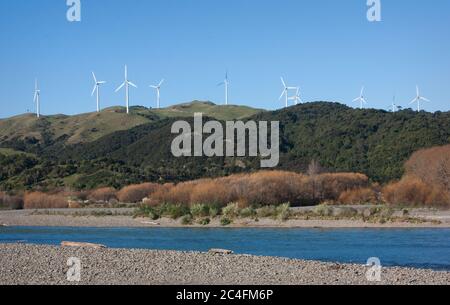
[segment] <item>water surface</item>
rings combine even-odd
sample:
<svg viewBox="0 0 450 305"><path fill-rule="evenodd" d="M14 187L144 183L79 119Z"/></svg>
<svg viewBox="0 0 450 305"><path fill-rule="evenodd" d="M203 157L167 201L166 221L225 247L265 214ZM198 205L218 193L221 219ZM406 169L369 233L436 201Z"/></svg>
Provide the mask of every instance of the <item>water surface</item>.
<svg viewBox="0 0 450 305"><path fill-rule="evenodd" d="M233 250L235 253L293 258L336 262L365 264L370 256L380 258L383 266L405 266L419 268L429 268L439 270L450 270L450 229L297 229L249 228L232 229L228 228L104 228L40 227L1 227L0 232L0 243L12 243L16 242L53 245L58 245L63 241L71 241L100 243L112 248L130 248L193 251L206 251L212 248L223 248Z"/></svg>

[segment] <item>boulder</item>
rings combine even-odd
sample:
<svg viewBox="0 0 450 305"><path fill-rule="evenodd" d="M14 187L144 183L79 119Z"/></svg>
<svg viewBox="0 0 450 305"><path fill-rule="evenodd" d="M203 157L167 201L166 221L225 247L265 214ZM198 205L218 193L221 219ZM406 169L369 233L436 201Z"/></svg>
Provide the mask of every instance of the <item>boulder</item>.
<svg viewBox="0 0 450 305"><path fill-rule="evenodd" d="M106 248L106 246L105 245L89 243L76 242L72 242L65 241L61 242L61 244L62 247L73 247L86 248L90 248L97 249Z"/></svg>
<svg viewBox="0 0 450 305"><path fill-rule="evenodd" d="M233 251L224 249L211 249L210 248L209 253L214 254L227 254L227 255L235 253Z"/></svg>

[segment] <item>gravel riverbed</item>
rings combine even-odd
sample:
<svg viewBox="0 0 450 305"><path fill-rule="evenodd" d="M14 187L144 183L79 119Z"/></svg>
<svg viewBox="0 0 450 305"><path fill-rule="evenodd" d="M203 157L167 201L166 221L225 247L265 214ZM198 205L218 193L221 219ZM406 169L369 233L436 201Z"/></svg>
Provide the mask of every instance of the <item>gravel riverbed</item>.
<svg viewBox="0 0 450 305"><path fill-rule="evenodd" d="M153 285L157 284L188 285L194 284L205 285L228 284L271 285L284 284L291 285L314 284L322 285L345 284L357 285L362 284L399 284L403 285L434 284L450 285L450 272L440 272L427 270L404 268L382 268L381 282L375 283L367 281L366 275L368 267L359 265L328 263L256 256L216 254L193 252L159 251L119 249L101 249L79 248L18 244L0 244L0 285L33 284L56 284L60 285L77 284L134 284ZM71 282L67 281L68 260L71 256L81 260L81 282Z"/></svg>

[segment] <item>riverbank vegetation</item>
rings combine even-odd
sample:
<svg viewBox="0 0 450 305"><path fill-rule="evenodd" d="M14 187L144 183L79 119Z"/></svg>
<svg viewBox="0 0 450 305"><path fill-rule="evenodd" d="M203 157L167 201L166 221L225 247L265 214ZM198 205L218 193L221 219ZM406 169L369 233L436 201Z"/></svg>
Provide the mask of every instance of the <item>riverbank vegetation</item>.
<svg viewBox="0 0 450 305"><path fill-rule="evenodd" d="M253 216L256 212L249 209L256 206L262 209L277 208L286 203L293 207L315 206L320 204L333 205L348 205L383 204L394 207L433 207L450 208L450 146L443 146L416 152L405 165L405 174L402 179L383 185L371 182L367 176L357 173L323 173L318 162L312 162L305 174L283 171L262 171L245 174L238 174L217 178L208 178L178 183L148 183L129 185L120 189L109 187L102 187L92 190L75 191L63 188L45 192L40 191L0 193L0 207L15 209L77 208L90 207L136 207L141 206L149 208L156 218L166 214L185 216L188 209L194 218L214 212L216 216L224 209L224 216L228 218L235 217L237 213L231 207L236 206L240 212Z"/></svg>

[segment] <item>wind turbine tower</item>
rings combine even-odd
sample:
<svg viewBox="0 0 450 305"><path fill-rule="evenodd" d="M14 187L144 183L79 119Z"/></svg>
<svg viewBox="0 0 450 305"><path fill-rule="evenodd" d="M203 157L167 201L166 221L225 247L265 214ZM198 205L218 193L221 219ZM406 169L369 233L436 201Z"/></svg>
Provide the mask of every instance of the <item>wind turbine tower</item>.
<svg viewBox="0 0 450 305"><path fill-rule="evenodd" d="M364 104L367 104L367 100L366 102L364 95L364 89L366 88L362 87L361 91L360 96L353 100L353 102L360 102L360 109L363 109L364 108Z"/></svg>
<svg viewBox="0 0 450 305"><path fill-rule="evenodd" d="M94 72L92 72L92 75L95 83L91 96L93 96L95 92L96 94L96 103L97 113L100 112L100 92L99 94L100 89L100 85L104 84L107 82L105 81L97 81L97 79Z"/></svg>
<svg viewBox="0 0 450 305"><path fill-rule="evenodd" d="M160 93L161 87L165 80L163 78L158 85L151 85L150 87L155 89L157 92L157 109L160 109Z"/></svg>
<svg viewBox="0 0 450 305"><path fill-rule="evenodd" d="M229 91L228 93L229 85L228 72L226 72L225 79L224 81L218 84L218 86L220 86L224 85L225 89L225 105L226 105L230 104L228 102Z"/></svg>
<svg viewBox="0 0 450 305"><path fill-rule="evenodd" d="M289 98L289 100L293 100L295 104L296 105L297 105L302 102L300 94L300 87L297 87L296 89L296 93L293 97Z"/></svg>
<svg viewBox="0 0 450 305"><path fill-rule="evenodd" d="M420 95L420 91L418 86L416 86L416 96L410 103L410 104L417 103L417 111L420 112L421 110L421 101L431 102L430 101L430 100Z"/></svg>
<svg viewBox="0 0 450 305"><path fill-rule="evenodd" d="M284 81L283 77L281 77L281 81L283 86L283 90L280 96L279 100L281 100L285 95L285 103L286 109L289 105L289 90L297 90L297 87L289 87L287 86L285 81Z"/></svg>
<svg viewBox="0 0 450 305"><path fill-rule="evenodd" d="M36 105L36 110L37 118L40 118L40 90L38 86L38 81L36 78L35 83L34 100L33 100Z"/></svg>
<svg viewBox="0 0 450 305"><path fill-rule="evenodd" d="M125 79L123 83L117 88L115 92L117 92L124 87L125 87L125 93L126 93L125 97L126 101L126 113L129 114L129 86L131 86L135 88L137 88L137 86L135 84L128 80L128 70L126 64L125 67Z"/></svg>

